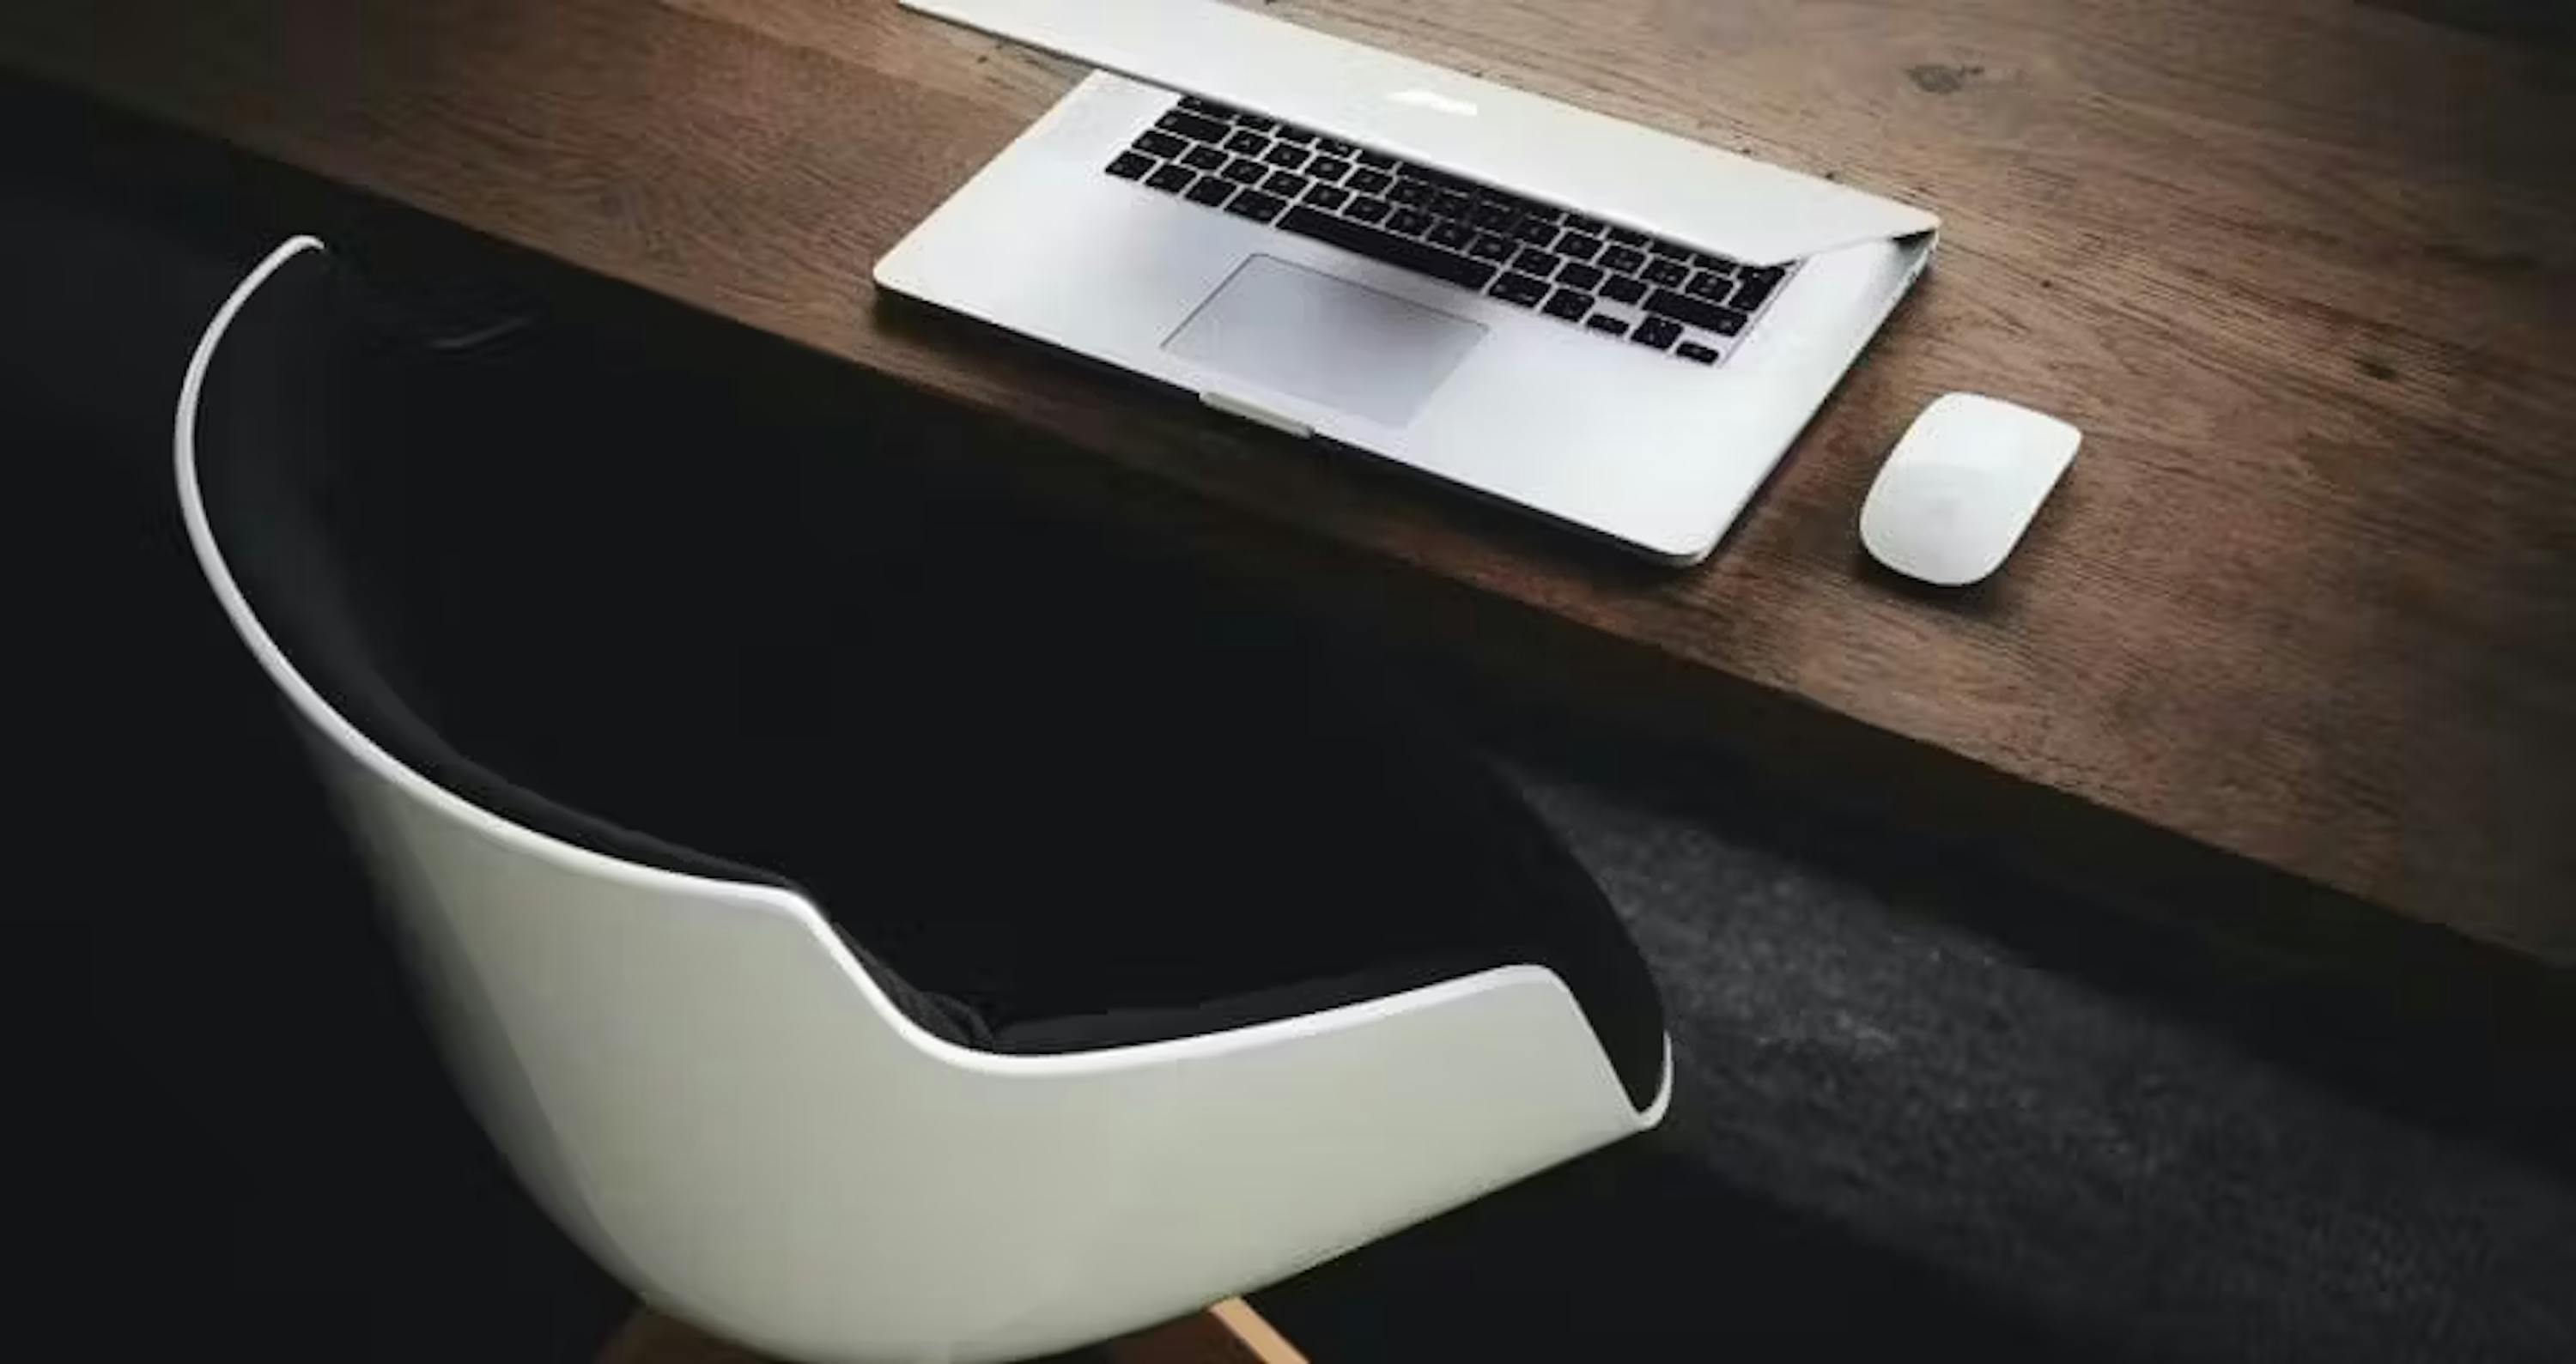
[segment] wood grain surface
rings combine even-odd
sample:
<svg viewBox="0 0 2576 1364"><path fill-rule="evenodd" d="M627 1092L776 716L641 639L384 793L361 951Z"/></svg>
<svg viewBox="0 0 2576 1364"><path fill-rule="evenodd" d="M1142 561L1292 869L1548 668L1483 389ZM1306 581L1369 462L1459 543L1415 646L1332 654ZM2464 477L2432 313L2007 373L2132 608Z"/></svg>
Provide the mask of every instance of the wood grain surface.
<svg viewBox="0 0 2576 1364"><path fill-rule="evenodd" d="M2576 962L2576 66L2557 25L2498 8L2312 0L2007 0L1922 6L1785 0L1280 0L1270 12L1929 206L1947 220L1943 254L1712 561L1692 571L1655 570L1197 410L1016 341L873 297L870 263L1064 90L1078 71L863 0L101 0L6 7L0 61L855 363L1060 438L1027 458L1090 460L1205 504L1246 543L1292 543L1529 630L1478 629L1491 666L1533 675L1589 669L1717 730L1788 723L1771 760L1917 750L1998 787L1999 818L2096 812L2548 960ZM2008 568L1987 586L1952 595L1914 589L1867 565L1853 523L1877 462L1925 402L1955 388L1989 392L2064 416L2088 432L2083 454Z"/></svg>

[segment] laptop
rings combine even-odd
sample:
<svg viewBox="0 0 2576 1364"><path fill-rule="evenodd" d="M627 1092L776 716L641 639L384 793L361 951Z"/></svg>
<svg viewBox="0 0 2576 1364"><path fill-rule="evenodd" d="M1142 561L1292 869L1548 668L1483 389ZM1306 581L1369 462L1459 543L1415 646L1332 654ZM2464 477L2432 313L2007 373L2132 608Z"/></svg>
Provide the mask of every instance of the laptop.
<svg viewBox="0 0 2576 1364"><path fill-rule="evenodd" d="M1167 383L1234 417L1373 455L1679 565L1706 558L1929 259L1940 223L1924 210L1274 19L1218 0L904 0L905 7L1097 68L876 264L878 286Z"/></svg>

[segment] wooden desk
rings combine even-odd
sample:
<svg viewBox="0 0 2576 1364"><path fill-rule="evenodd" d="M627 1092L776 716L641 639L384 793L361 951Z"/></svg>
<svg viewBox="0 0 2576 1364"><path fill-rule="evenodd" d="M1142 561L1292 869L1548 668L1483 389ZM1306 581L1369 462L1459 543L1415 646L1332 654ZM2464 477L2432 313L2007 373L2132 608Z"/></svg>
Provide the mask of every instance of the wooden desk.
<svg viewBox="0 0 2576 1364"><path fill-rule="evenodd" d="M1769 0L1706 6L1655 0L1280 0L1276 13L1934 207L1949 224L1943 256L1709 565L1678 574L1617 561L1562 536L1250 430L1008 339L878 302L870 262L1066 88L1075 71L865 0L94 0L0 10L0 61L1064 437L1029 448L1182 494L1199 543L1393 620L1523 681L1571 677L1585 696L1844 791L1896 784L1927 813L2163 875L2152 892L2227 914L2366 901L2562 964L2576 959L2576 63L2512 25L2558 25L2546 7L2326 0L1994 1L1919 9ZM1865 564L1853 520L1877 461L1924 402L1948 389L1988 390L2066 416L2089 433L2071 476L2000 579L1960 595L1913 590Z"/></svg>

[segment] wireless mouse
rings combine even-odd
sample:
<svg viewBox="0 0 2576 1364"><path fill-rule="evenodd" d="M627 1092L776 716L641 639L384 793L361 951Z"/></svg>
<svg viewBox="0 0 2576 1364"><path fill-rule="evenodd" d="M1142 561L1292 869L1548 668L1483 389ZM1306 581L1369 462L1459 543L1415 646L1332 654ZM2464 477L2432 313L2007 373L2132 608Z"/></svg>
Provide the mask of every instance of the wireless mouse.
<svg viewBox="0 0 2576 1364"><path fill-rule="evenodd" d="M1974 394L1952 393L1938 398L1917 418L1885 462L1868 495L1859 518L1862 541L1874 558L1894 571L1938 586L1962 586L1982 580L2001 566L2075 455L2082 432L2062 420L2004 401Z"/></svg>

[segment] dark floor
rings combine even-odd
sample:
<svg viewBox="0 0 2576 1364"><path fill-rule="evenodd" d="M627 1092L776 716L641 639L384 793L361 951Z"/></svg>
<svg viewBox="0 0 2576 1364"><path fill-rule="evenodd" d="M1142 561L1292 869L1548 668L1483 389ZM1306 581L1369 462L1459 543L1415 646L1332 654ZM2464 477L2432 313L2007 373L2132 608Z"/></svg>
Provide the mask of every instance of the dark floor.
<svg viewBox="0 0 2576 1364"><path fill-rule="evenodd" d="M1739 1358L1861 1358L1913 1341L1992 1354L2208 1360L2540 1360L2576 1357L2576 1204L2563 1067L2507 1076L2368 1008L2245 985L2217 947L2158 934L1981 866L1744 788L1680 790L1616 760L1554 753L1519 766L1528 791L1603 879L1662 980L1674 1035L1677 1097L1663 1129L1255 1299L1321 1358L1390 1358L1388 1339L1514 1358L1659 1358L1721 1347ZM2076 933L2018 931L2027 914L2070 916ZM2368 1065L2347 1064L2345 1047L2375 1048Z"/></svg>
<svg viewBox="0 0 2576 1364"><path fill-rule="evenodd" d="M1879 1358L1895 1350L2029 1357L2287 1360L2576 1359L2576 1129L2563 1055L2483 1032L2387 981L2317 975L2078 900L1882 822L1813 808L1739 772L1512 704L1461 704L1611 891L1664 984L1676 1049L1677 1096L1665 1127L1258 1296L1316 1359ZM35 1198L17 1224L54 1270L31 1317L59 1316L89 1358L210 1345L275 1359L580 1360L626 1303L520 1201L447 1094L265 701L196 595L165 514L168 403L192 331L272 228L276 188L233 162L175 164L134 152L149 136L117 124L79 153L28 151L0 193L0 411L18 484L20 678L34 684L12 771L54 816L20 856L55 873L11 905L17 1130ZM52 96L0 99L15 125L60 127ZM379 211L330 208L339 236L364 246ZM117 164L109 189L65 161Z"/></svg>

